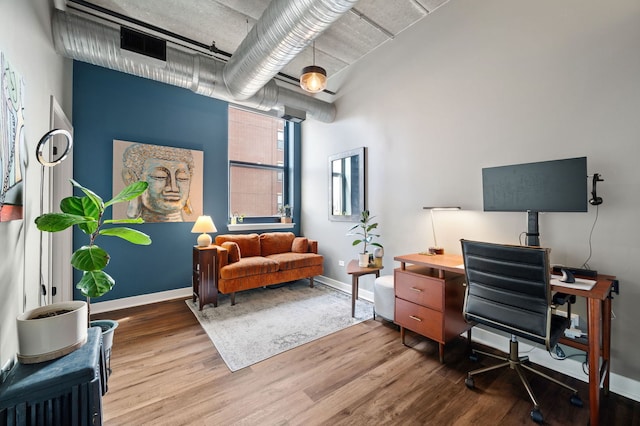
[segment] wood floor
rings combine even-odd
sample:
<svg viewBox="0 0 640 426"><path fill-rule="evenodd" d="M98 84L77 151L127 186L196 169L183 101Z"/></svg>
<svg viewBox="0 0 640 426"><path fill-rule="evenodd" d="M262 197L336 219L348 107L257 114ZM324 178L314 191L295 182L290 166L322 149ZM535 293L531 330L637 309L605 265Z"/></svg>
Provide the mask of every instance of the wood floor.
<svg viewBox="0 0 640 426"><path fill-rule="evenodd" d="M108 382L109 392L104 396L104 425L471 425L492 425L534 424L528 416L532 406L524 389L513 371L505 369L477 376L475 390L466 389L464 382L466 371L476 368L484 362L474 363L467 358L465 340L454 341L445 348L445 364L438 363L437 344L407 332L407 343L415 347L410 349L400 343L399 332L391 323L369 320L236 372L231 373L182 299L97 315L119 321L111 362L113 372ZM569 403L569 392L532 376L531 383L539 399L546 425L586 425L588 421L588 392L586 383L551 372L553 376L579 388L586 407L577 409ZM614 394L602 398L601 425L640 425L640 404Z"/></svg>

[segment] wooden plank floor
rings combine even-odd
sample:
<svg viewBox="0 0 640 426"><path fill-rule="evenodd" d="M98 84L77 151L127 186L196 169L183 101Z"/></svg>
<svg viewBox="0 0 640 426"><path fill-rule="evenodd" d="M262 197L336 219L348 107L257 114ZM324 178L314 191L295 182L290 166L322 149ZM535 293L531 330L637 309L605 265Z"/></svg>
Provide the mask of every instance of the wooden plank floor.
<svg viewBox="0 0 640 426"><path fill-rule="evenodd" d="M461 339L446 346L444 364L438 363L437 344L407 332L407 341L413 348L401 345L398 329L386 322L370 320L243 369L232 374L182 299L102 314L93 317L118 320L111 362L113 372L108 382L109 392L104 396L104 425L489 425L534 424L528 415L532 407L525 390L513 371L503 369L478 376L474 392L464 386L465 373L479 365L468 360L465 340ZM588 421L588 391L586 383L551 372L554 377L579 388L586 407L577 409L569 403L569 392L536 377L531 377L531 382L542 408L546 425L586 425ZM602 425L640 425L640 404L613 394L602 398Z"/></svg>

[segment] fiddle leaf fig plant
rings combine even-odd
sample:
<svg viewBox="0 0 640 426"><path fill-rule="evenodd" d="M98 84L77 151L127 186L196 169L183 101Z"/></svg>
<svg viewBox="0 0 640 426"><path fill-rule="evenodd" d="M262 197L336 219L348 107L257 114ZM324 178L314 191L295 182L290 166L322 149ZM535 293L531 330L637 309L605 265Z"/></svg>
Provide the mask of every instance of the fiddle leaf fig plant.
<svg viewBox="0 0 640 426"><path fill-rule="evenodd" d="M363 249L362 254L367 253L367 244L382 248L382 245L372 241L376 237L380 237L380 235L372 232L377 229L379 223L373 223L371 222L374 216L371 216L369 210L362 211L359 223L352 226L347 234L348 235L358 235L359 237L352 242L353 247L363 243Z"/></svg>
<svg viewBox="0 0 640 426"><path fill-rule="evenodd" d="M71 265L76 269L83 271L83 276L76 286L86 298L99 297L110 291L115 284L115 280L103 270L109 263L110 255L95 243L98 236L112 236L120 238L137 245L148 245L152 243L150 237L144 233L127 227L102 227L107 224L137 224L145 222L142 218L130 219L103 219L104 211L110 206L117 203L129 201L141 195L148 187L148 182L135 182L129 185L111 200L104 202L100 196L71 179L71 184L82 191L85 195L81 197L73 196L63 199L60 204L61 213L46 213L36 218L35 222L38 229L45 232L58 232L75 225L89 237L88 245L84 245L76 250L71 257Z"/></svg>

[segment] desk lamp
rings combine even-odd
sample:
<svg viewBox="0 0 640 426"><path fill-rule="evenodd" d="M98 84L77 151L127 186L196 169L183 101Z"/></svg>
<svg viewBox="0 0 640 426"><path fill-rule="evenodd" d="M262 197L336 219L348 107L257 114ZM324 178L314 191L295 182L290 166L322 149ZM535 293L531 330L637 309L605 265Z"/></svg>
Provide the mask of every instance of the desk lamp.
<svg viewBox="0 0 640 426"><path fill-rule="evenodd" d="M218 232L212 220L211 216L199 216L196 221L191 231L193 233L201 233L197 239L198 246L202 247L206 247L212 244L212 237L207 233L214 232Z"/></svg>
<svg viewBox="0 0 640 426"><path fill-rule="evenodd" d="M457 211L462 209L456 206L457 207L423 207L424 210L430 210L430 216L434 242L434 246L428 248L428 255L444 254L444 248L438 246L435 228L434 211Z"/></svg>

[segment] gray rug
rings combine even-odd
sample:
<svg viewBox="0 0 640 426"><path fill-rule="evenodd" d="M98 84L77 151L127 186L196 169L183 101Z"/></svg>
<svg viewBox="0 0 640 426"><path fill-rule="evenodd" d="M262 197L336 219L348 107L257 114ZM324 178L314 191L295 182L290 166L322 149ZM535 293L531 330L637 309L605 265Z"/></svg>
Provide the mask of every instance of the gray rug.
<svg viewBox="0 0 640 426"><path fill-rule="evenodd" d="M201 312L189 298L186 302L210 338L223 359L231 371L236 371L296 347L374 317L372 303L359 299L356 304L355 318L351 318L351 295L316 282L314 288L310 288L307 280L301 280L275 288L262 288L236 293L236 305L231 307L229 296L220 295L217 309L210 305L206 305Z"/></svg>

